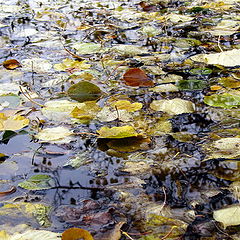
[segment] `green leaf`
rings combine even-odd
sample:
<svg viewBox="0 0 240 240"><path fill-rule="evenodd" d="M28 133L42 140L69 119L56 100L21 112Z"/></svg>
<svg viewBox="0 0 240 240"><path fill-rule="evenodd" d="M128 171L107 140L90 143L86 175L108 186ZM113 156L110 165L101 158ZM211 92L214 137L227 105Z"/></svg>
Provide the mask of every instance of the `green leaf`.
<svg viewBox="0 0 240 240"><path fill-rule="evenodd" d="M101 44L91 43L76 43L72 45L73 48L77 50L78 54L92 54L101 52L103 49Z"/></svg>
<svg viewBox="0 0 240 240"><path fill-rule="evenodd" d="M230 109L236 107L238 107L240 104L240 96L236 94L222 93L224 94L214 94L209 96L205 96L204 99L204 103L211 106L225 108Z"/></svg>
<svg viewBox="0 0 240 240"><path fill-rule="evenodd" d="M104 127L97 131L99 134L99 138L121 138L134 137L138 136L138 134L132 126L131 126L125 125L127 126L115 127L109 128L104 126Z"/></svg>
<svg viewBox="0 0 240 240"><path fill-rule="evenodd" d="M204 81L202 80L190 79L188 80L180 80L177 84L178 88L181 90L200 90L206 87L207 85L208 84Z"/></svg>
<svg viewBox="0 0 240 240"><path fill-rule="evenodd" d="M101 97L102 93L102 92L99 87L92 83L85 81L81 81L76 84L72 85L67 91L67 93L70 98L79 102L92 101L96 100Z"/></svg>
<svg viewBox="0 0 240 240"><path fill-rule="evenodd" d="M229 226L233 226L240 225L240 205L238 204L234 205L231 205L221 209L217 210L216 209L213 213L213 218L217 221L222 223L224 227L225 228Z"/></svg>
<svg viewBox="0 0 240 240"><path fill-rule="evenodd" d="M49 189L53 187L54 186L54 182L51 176L42 174L37 174L39 175L34 175L28 179L24 181L19 183L18 186L25 189L30 190L38 190Z"/></svg>

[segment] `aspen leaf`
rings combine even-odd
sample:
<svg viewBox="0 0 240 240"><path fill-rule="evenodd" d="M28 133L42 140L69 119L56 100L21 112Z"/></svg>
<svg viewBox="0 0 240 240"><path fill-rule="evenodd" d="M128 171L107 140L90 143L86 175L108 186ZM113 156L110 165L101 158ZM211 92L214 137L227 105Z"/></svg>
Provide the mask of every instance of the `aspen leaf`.
<svg viewBox="0 0 240 240"><path fill-rule="evenodd" d="M87 240L94 240L94 239L90 233L86 230L78 228L72 228L65 230L62 235L62 240L76 240L80 239Z"/></svg>
<svg viewBox="0 0 240 240"><path fill-rule="evenodd" d="M131 103L130 101L126 100L120 100L113 103L114 108L115 107L119 110L127 110L129 112L134 112L140 110L142 107L142 103L134 102L136 103Z"/></svg>
<svg viewBox="0 0 240 240"><path fill-rule="evenodd" d="M148 77L144 71L138 68L131 68L133 69L129 69L123 76L123 79L126 85L131 86L153 86L154 84L152 80L148 78Z"/></svg>
<svg viewBox="0 0 240 240"><path fill-rule="evenodd" d="M92 66L89 64L87 64L85 60L83 61L79 61L70 59L66 58L68 59L64 59L62 63L56 64L54 65L54 69L58 71L66 71L71 69L72 70L78 71L81 70L89 69Z"/></svg>
<svg viewBox="0 0 240 240"><path fill-rule="evenodd" d="M0 113L0 131L10 130L15 131L23 128L27 126L28 126L30 120L22 116L18 115L7 117L4 113Z"/></svg>
<svg viewBox="0 0 240 240"><path fill-rule="evenodd" d="M3 65L6 69L11 70L15 69L21 66L21 64L15 59L10 59L5 61L4 60Z"/></svg>
<svg viewBox="0 0 240 240"><path fill-rule="evenodd" d="M126 125L127 126L115 127L110 128L103 126L105 127L100 128L100 130L96 131L99 133L99 137L102 138L121 138L132 137L136 137L138 134L132 126Z"/></svg>
<svg viewBox="0 0 240 240"><path fill-rule="evenodd" d="M234 205L231 205L221 209L217 210L216 209L213 213L213 218L217 221L222 223L224 227L225 228L229 226L233 226L240 225L240 205L238 204Z"/></svg>
<svg viewBox="0 0 240 240"><path fill-rule="evenodd" d="M98 86L92 83L85 81L81 81L71 86L67 91L67 93L70 98L79 102L92 101L96 100L101 97L102 93L102 92Z"/></svg>

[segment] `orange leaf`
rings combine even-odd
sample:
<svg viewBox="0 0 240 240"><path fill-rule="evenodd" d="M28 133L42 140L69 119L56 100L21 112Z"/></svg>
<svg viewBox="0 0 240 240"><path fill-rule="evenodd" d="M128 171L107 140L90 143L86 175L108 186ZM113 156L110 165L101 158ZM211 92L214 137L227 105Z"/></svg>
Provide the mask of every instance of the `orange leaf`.
<svg viewBox="0 0 240 240"><path fill-rule="evenodd" d="M152 80L148 78L148 77L144 71L138 68L131 68L133 69L129 69L123 76L123 80L124 80L126 85L133 86L153 86L154 84Z"/></svg>
<svg viewBox="0 0 240 240"><path fill-rule="evenodd" d="M62 240L76 240L80 239L89 240L94 240L94 239L90 233L86 230L78 228L71 228L67 229L67 230L63 232L62 236Z"/></svg>
<svg viewBox="0 0 240 240"><path fill-rule="evenodd" d="M21 66L21 65L17 60L13 59L11 59L4 61L3 64L4 67L9 70L12 70Z"/></svg>

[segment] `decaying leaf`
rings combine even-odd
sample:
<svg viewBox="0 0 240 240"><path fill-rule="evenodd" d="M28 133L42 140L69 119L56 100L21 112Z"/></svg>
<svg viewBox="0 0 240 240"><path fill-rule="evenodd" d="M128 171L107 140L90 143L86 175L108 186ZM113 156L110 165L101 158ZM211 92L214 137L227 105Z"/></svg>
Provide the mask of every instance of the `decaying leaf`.
<svg viewBox="0 0 240 240"><path fill-rule="evenodd" d="M192 56L191 59L194 61L207 63L205 64L216 64L228 67L231 67L240 66L240 59L239 57L240 53L240 49L232 49L234 50L224 51L219 53L207 54L200 54Z"/></svg>
<svg viewBox="0 0 240 240"><path fill-rule="evenodd" d="M149 86L153 86L154 84L152 80L148 78L148 77L144 71L138 68L131 68L133 69L129 69L123 76L123 79L126 84L126 85L133 86L145 86L145 87Z"/></svg>
<svg viewBox="0 0 240 240"><path fill-rule="evenodd" d="M10 130L15 131L23 128L29 125L29 119L26 118L22 116L18 115L9 116L9 117L4 114L5 113L0 113L0 131Z"/></svg>
<svg viewBox="0 0 240 240"><path fill-rule="evenodd" d="M85 81L81 81L71 86L67 91L67 93L70 98L79 102L92 101L96 100L101 97L102 93L102 92L98 86L92 83Z"/></svg>
<svg viewBox="0 0 240 240"><path fill-rule="evenodd" d="M32 58L30 59L24 59L21 61L22 65L22 69L25 71L29 72L44 73L49 72L52 67L52 65L48 60L40 58Z"/></svg>
<svg viewBox="0 0 240 240"><path fill-rule="evenodd" d="M240 205L238 204L234 205L231 205L221 209L213 211L213 218L217 221L222 223L224 227L225 228L229 226L233 226L240 225Z"/></svg>
<svg viewBox="0 0 240 240"><path fill-rule="evenodd" d="M94 240L91 234L86 230L78 228L71 228L66 230L65 230L62 235L62 240L76 240L80 239L89 240Z"/></svg>
<svg viewBox="0 0 240 240"><path fill-rule="evenodd" d="M3 62L3 65L6 69L11 70L15 69L21 66L20 62L19 62L15 59L10 59L8 60L7 60Z"/></svg>
<svg viewBox="0 0 240 240"><path fill-rule="evenodd" d="M174 98L176 99L166 100L155 100L150 104L150 108L156 111L162 111L172 115L175 115L185 113L190 113L194 112L195 108L195 104L190 101L185 100L178 98Z"/></svg>
<svg viewBox="0 0 240 240"><path fill-rule="evenodd" d="M104 126L97 131L99 135L99 138L121 138L134 137L138 136L138 134L132 126L126 125L127 126L115 127L109 128Z"/></svg>
<svg viewBox="0 0 240 240"><path fill-rule="evenodd" d="M134 56L148 53L148 51L144 48L140 46L132 45L119 44L115 46L114 45L111 50L118 53L119 54L126 56Z"/></svg>
<svg viewBox="0 0 240 240"><path fill-rule="evenodd" d="M77 50L78 54L90 54L99 53L103 51L103 48L101 44L93 43L74 43L72 46L73 48Z"/></svg>
<svg viewBox="0 0 240 240"><path fill-rule="evenodd" d="M74 133L67 128L59 126L60 127L46 128L42 130L37 134L34 136L42 142L49 142L62 144L63 143L67 143L71 141L72 140L71 135Z"/></svg>
<svg viewBox="0 0 240 240"><path fill-rule="evenodd" d="M18 186L25 189L30 190L38 190L49 189L53 187L54 186L54 182L51 176L42 174L37 174L39 175L34 175L28 179L24 181L19 183Z"/></svg>
<svg viewBox="0 0 240 240"><path fill-rule="evenodd" d="M125 100L120 100L112 103L113 107L115 107L119 110L127 110L127 112L134 112L140 110L142 107L142 103L137 102L133 103L129 102L131 101Z"/></svg>

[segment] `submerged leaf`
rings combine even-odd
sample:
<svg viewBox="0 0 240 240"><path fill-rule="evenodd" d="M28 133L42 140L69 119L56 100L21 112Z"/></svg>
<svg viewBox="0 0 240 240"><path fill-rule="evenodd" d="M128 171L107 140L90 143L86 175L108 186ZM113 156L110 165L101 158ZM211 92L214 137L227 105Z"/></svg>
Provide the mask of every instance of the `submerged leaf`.
<svg viewBox="0 0 240 240"><path fill-rule="evenodd" d="M195 104L190 101L185 100L178 98L174 98L176 99L166 100L155 100L150 104L150 108L156 111L162 111L172 115L175 115L185 113L190 113L194 112L195 108Z"/></svg>
<svg viewBox="0 0 240 240"><path fill-rule="evenodd" d="M91 234L86 230L78 228L71 228L66 230L65 230L62 235L62 240L76 240L80 239L89 240L94 240Z"/></svg>
<svg viewBox="0 0 240 240"><path fill-rule="evenodd" d="M102 93L102 92L98 86L92 83L85 81L81 81L71 86L67 91L67 93L70 98L79 102L92 101L96 100L101 97Z"/></svg>
<svg viewBox="0 0 240 240"><path fill-rule="evenodd" d="M238 204L234 205L231 205L221 209L213 211L213 218L217 221L222 223L224 227L225 228L229 226L233 226L240 225L240 205Z"/></svg>
<svg viewBox="0 0 240 240"><path fill-rule="evenodd" d="M69 70L74 71L78 71L88 69L92 66L89 64L87 64L85 60L83 61L79 61L70 59L66 58L68 59L64 59L62 63L56 64L54 65L54 69L58 71L65 71Z"/></svg>
<svg viewBox="0 0 240 240"><path fill-rule="evenodd" d="M74 43L72 47L77 50L78 54L89 54L100 53L103 49L101 44L91 43Z"/></svg>
<svg viewBox="0 0 240 240"><path fill-rule="evenodd" d="M211 106L225 108L229 109L237 107L240 105L240 96L236 94L224 93L220 94L214 94L209 96L205 96L204 99L204 103L205 103Z"/></svg>
<svg viewBox="0 0 240 240"><path fill-rule="evenodd" d="M190 79L188 80L180 80L177 84L178 88L181 90L201 90L207 86L207 83L205 81L201 80L194 79Z"/></svg>
<svg viewBox="0 0 240 240"><path fill-rule="evenodd" d="M129 69L123 76L123 80L124 80L126 85L133 86L153 86L154 84L152 80L148 78L148 77L144 71L138 68L131 68L133 69Z"/></svg>
<svg viewBox="0 0 240 240"><path fill-rule="evenodd" d="M49 189L53 187L54 186L54 182L51 176L42 174L38 174L40 175L34 175L28 179L24 181L19 183L18 186L25 189L30 190L38 190Z"/></svg>
<svg viewBox="0 0 240 240"><path fill-rule="evenodd" d="M115 107L119 110L127 110L129 112L134 112L140 110L142 107L142 103L137 102L133 103L129 102L131 101L125 100L120 100L113 103L114 108Z"/></svg>
<svg viewBox="0 0 240 240"><path fill-rule="evenodd" d="M117 127L107 128L109 127L104 127L100 128L100 130L96 131L99 133L99 137L102 138L123 138L132 137L136 137L138 134L132 126L127 125L125 126Z"/></svg>

